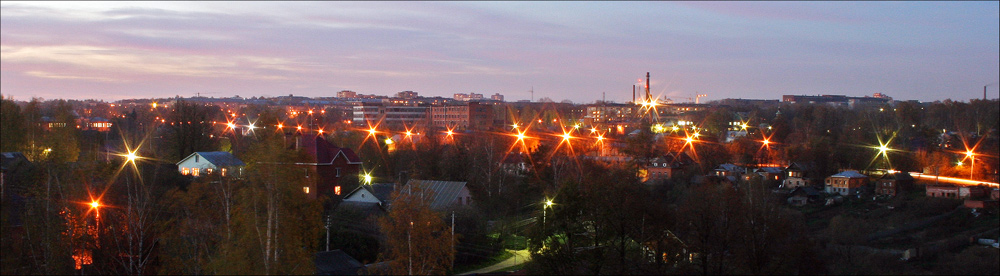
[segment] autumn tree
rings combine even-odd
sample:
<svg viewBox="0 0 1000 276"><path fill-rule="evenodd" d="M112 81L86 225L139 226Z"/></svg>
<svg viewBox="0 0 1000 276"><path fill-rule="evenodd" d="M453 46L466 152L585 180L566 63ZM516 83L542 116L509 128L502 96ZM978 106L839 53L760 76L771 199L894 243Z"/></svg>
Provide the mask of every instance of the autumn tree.
<svg viewBox="0 0 1000 276"><path fill-rule="evenodd" d="M379 255L379 262L385 262L386 266L376 273L391 275L417 275L444 274L451 269L455 254L451 229L447 226L439 215L430 209L429 205L433 198L433 192L414 186L407 186L392 192L392 206L387 216L379 219L378 226L385 237L384 252Z"/></svg>

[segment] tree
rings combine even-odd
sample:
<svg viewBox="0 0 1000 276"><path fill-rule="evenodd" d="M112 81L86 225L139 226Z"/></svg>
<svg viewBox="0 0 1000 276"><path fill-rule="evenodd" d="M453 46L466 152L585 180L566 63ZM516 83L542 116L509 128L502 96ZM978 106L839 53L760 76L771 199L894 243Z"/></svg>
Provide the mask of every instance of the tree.
<svg viewBox="0 0 1000 276"><path fill-rule="evenodd" d="M0 105L0 129L4 130L0 134L0 152L10 152L21 151L25 149L26 136L25 119L20 107L11 100L3 99Z"/></svg>
<svg viewBox="0 0 1000 276"><path fill-rule="evenodd" d="M223 116L219 116L219 109L182 101L178 101L174 106L174 111L169 114L167 119L169 124L166 135L165 140L173 142L166 146L169 150L168 160L178 161L196 151L208 151L215 150L218 146L218 136L212 136L212 121Z"/></svg>
<svg viewBox="0 0 1000 276"><path fill-rule="evenodd" d="M455 250L452 244L453 239L450 230L438 214L432 211L429 206L434 192L425 190L420 187L409 186L397 190L392 193L392 208L386 216L379 219L378 225L385 238L384 251L379 257L379 262L386 262L386 267L377 272L381 274L396 275L417 275L444 274L451 269L455 254Z"/></svg>

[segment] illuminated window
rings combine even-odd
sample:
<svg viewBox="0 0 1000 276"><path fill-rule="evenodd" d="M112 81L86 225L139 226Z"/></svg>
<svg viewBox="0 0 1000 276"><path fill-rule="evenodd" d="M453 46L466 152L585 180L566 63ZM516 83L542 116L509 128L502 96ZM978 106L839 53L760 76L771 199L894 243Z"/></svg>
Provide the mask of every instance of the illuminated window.
<svg viewBox="0 0 1000 276"><path fill-rule="evenodd" d="M337 195L341 195L341 186L335 186L334 189L334 193Z"/></svg>
<svg viewBox="0 0 1000 276"><path fill-rule="evenodd" d="M226 168L222 168L220 172L221 176L225 176L226 174Z"/></svg>
<svg viewBox="0 0 1000 276"><path fill-rule="evenodd" d="M206 168L206 173L209 174L211 174L213 171L213 169L209 168L207 170Z"/></svg>
<svg viewBox="0 0 1000 276"><path fill-rule="evenodd" d="M199 176L199 168L192 168L192 175L195 176Z"/></svg>
<svg viewBox="0 0 1000 276"><path fill-rule="evenodd" d="M182 168L182 175L188 175L189 173L189 169L187 168Z"/></svg>
<svg viewBox="0 0 1000 276"><path fill-rule="evenodd" d="M310 190L309 187L303 187L303 189L304 193L309 194Z"/></svg>

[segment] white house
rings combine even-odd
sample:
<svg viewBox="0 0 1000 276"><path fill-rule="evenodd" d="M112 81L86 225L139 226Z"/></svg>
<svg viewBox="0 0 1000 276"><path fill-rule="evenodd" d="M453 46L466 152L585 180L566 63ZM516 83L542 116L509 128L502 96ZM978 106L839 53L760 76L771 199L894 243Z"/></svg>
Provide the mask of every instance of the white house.
<svg viewBox="0 0 1000 276"><path fill-rule="evenodd" d="M191 175L197 177L203 175L210 174L214 172L219 172L221 176L242 175L242 170L246 164L228 152L217 151L211 152L195 152L177 163L179 172L184 175Z"/></svg>
<svg viewBox="0 0 1000 276"><path fill-rule="evenodd" d="M376 183L371 185L361 185L346 195L343 200L345 202L353 202L372 203L382 205L387 207L390 201L389 197L395 187L393 183Z"/></svg>

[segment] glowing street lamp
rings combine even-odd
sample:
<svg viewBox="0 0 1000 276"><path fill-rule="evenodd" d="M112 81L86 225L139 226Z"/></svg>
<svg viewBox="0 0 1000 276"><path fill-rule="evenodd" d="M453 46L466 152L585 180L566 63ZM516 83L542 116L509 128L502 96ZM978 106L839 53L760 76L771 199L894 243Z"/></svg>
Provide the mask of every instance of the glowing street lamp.
<svg viewBox="0 0 1000 276"><path fill-rule="evenodd" d="M550 199L546 199L545 203L544 201L543 214L543 226L545 225L546 215L546 209L551 207L554 204L552 200Z"/></svg>
<svg viewBox="0 0 1000 276"><path fill-rule="evenodd" d="M140 158L136 155L136 151L130 151L125 155L127 162L130 162L134 164L135 160Z"/></svg>
<svg viewBox="0 0 1000 276"><path fill-rule="evenodd" d="M368 173L364 173L362 176L364 184L367 185L371 185L372 180L372 176Z"/></svg>

